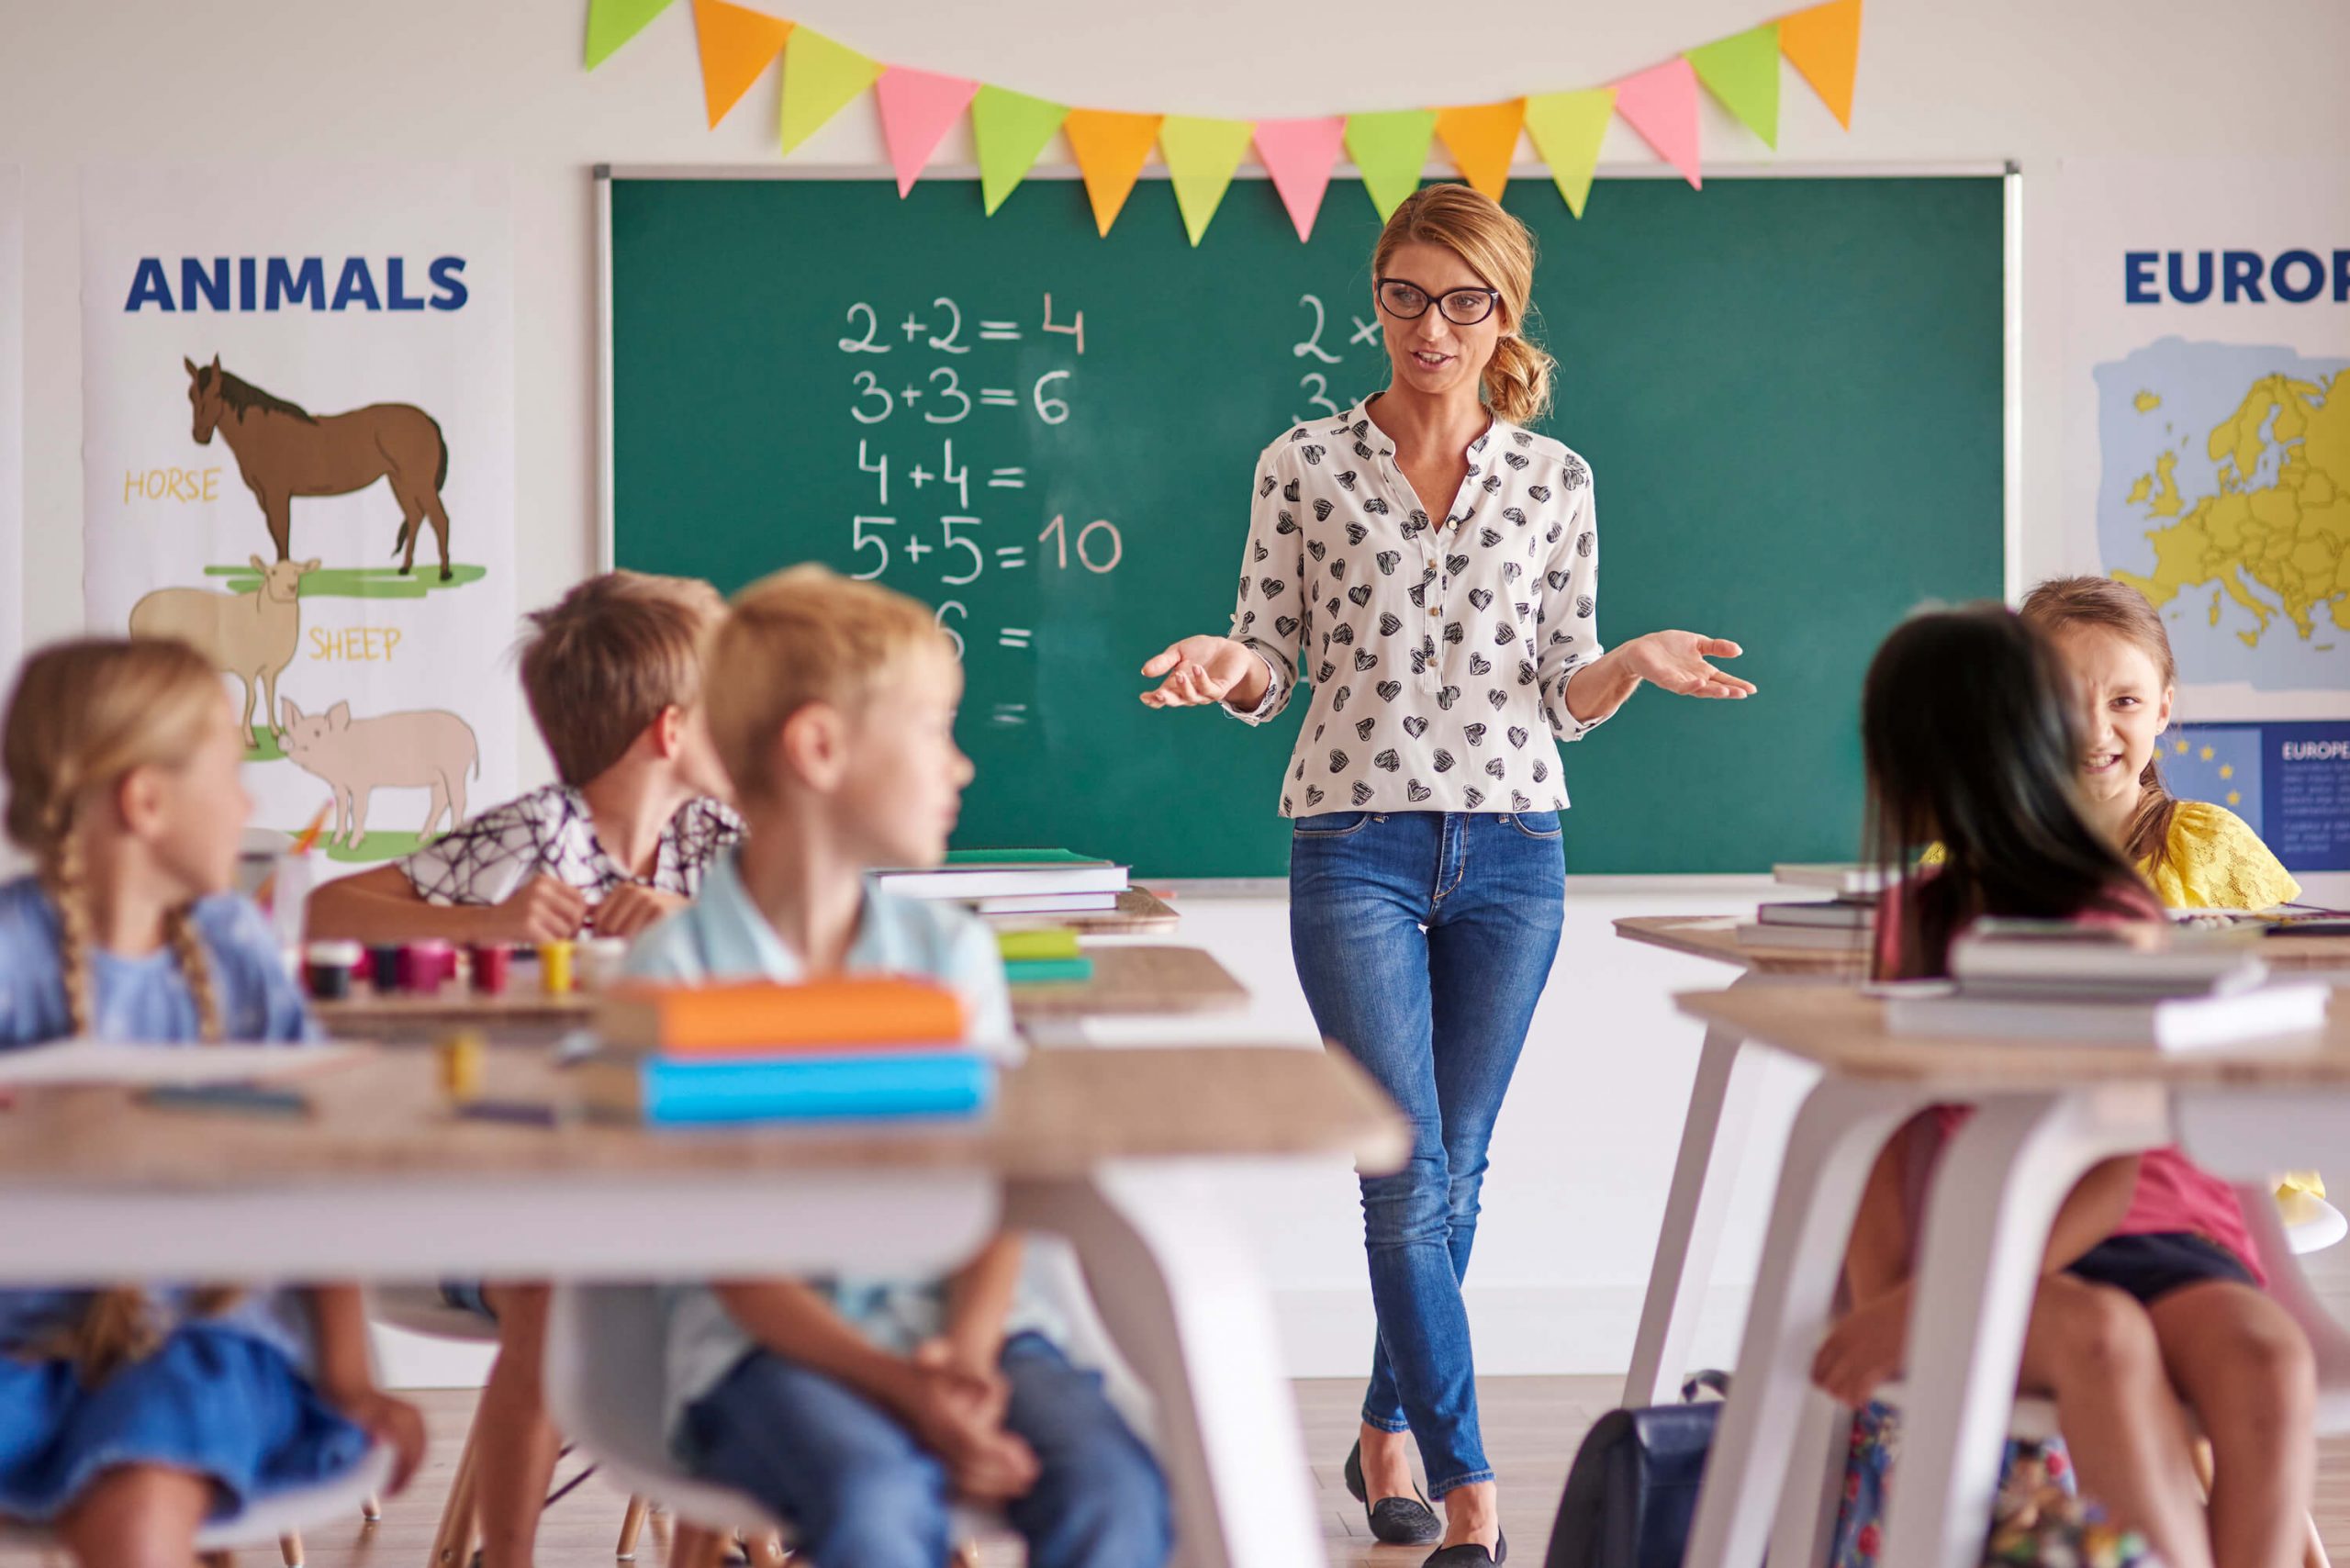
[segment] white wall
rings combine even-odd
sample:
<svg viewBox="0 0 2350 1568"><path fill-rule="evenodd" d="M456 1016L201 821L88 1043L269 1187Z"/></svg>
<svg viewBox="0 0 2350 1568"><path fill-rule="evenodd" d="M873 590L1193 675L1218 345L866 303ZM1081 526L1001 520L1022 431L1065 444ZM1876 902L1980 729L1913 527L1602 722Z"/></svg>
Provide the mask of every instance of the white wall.
<svg viewBox="0 0 2350 1568"><path fill-rule="evenodd" d="M0 162L23 164L26 183L28 631L35 640L79 629L80 469L75 170L90 162L398 156L498 160L517 175L520 602L547 599L591 565L594 297L588 166L595 162L771 163L776 86L771 73L718 133L704 130L690 18L683 0L591 79L578 69L585 0L404 0L395 6L302 0L105 0L81 5L0 0ZM2064 158L2094 154L2263 156L2332 151L2350 127L2337 77L2350 49L2350 9L2336 0L1875 0L1867 16L1853 131L1845 134L1791 74L1777 161L1874 164L2014 158L2024 167L2023 577L2055 566ZM1031 0L807 1L794 15L875 55L1102 106L1292 115L1480 100L1606 80L1758 21L1783 0L1488 0L1483 48L1429 47L1429 8L1415 0L1196 0L1181 6ZM1615 942L1605 924L1613 914L1729 907L1752 892L1717 886L1664 891L1590 889L1573 895L1561 966L1502 1126L1472 1296L1486 1370L1600 1370L1623 1364L1697 1040L1667 1009L1668 990L1718 983L1719 973ZM1300 1372L1353 1371L1370 1337L1348 1183L1336 1176L1252 1187L1246 1206L1281 1290ZM1215 949L1259 993L1246 1028L1306 1036L1277 902L1197 903L1185 935ZM1774 1163L1766 1135L1748 1166L1705 1352L1722 1357ZM883 152L869 106L857 106L800 151L800 161L872 164ZM1771 162L1771 153L1708 105L1705 146L1718 162ZM1606 160L1646 166L1646 150L1618 127ZM1781 1077L1765 1096L1782 1116L1800 1081ZM526 778L544 777L544 760L528 747ZM940 156L968 160L959 131Z"/></svg>

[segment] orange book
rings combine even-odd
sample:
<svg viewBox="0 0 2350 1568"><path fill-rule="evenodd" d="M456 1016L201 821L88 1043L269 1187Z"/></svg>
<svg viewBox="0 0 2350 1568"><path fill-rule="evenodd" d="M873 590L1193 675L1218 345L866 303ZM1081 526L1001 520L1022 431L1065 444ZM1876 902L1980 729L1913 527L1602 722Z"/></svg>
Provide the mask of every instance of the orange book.
<svg viewBox="0 0 2350 1568"><path fill-rule="evenodd" d="M860 976L791 984L758 981L692 986L629 981L601 992L597 1006L597 1032L605 1045L628 1050L722 1055L793 1054L814 1048L924 1047L934 1049L963 1041L968 1025L963 1005L955 991L929 980L895 976Z"/></svg>

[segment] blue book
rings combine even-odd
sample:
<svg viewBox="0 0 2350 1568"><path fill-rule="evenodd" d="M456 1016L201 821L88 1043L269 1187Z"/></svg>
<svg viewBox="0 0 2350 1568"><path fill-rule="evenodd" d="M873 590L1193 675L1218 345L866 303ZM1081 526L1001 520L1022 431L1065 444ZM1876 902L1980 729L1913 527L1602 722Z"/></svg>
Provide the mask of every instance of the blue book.
<svg viewBox="0 0 2350 1568"><path fill-rule="evenodd" d="M974 1052L948 1053L868 1052L850 1055L704 1059L607 1055L574 1070L584 1104L593 1114L633 1120L651 1126L695 1126L976 1116L993 1102L995 1064Z"/></svg>

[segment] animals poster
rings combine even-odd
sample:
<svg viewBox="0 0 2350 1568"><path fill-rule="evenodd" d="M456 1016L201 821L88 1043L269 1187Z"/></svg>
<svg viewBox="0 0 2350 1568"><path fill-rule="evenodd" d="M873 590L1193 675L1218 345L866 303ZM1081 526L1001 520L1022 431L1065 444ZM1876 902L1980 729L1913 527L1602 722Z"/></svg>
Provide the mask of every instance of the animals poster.
<svg viewBox="0 0 2350 1568"><path fill-rule="evenodd" d="M468 167L261 166L223 169L145 168L86 172L82 191L86 623L95 632L184 637L213 656L249 740L247 776L256 826L297 834L324 812L325 847L337 861L373 861L405 853L514 790L516 760L513 284L509 194L503 174Z"/></svg>
<svg viewBox="0 0 2350 1568"><path fill-rule="evenodd" d="M2176 793L2222 803L2250 822L2296 873L2350 872L2350 166L2334 162L2114 160L2066 162L2062 178L2069 278L2066 344L2066 558L2073 568L2105 573L2140 588L2161 613L2178 664L2179 697L2161 756Z"/></svg>
<svg viewBox="0 0 2350 1568"><path fill-rule="evenodd" d="M15 168L0 165L0 670L7 671L9 682L23 650L24 616L22 519L24 502L22 341L23 332L20 176Z"/></svg>

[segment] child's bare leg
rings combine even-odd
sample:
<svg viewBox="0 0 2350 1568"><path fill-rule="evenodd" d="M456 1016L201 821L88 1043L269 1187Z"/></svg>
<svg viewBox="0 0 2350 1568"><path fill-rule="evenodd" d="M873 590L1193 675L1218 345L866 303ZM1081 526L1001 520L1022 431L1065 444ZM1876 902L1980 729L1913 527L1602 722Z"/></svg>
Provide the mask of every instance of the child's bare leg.
<svg viewBox="0 0 2350 1568"><path fill-rule="evenodd" d="M84 1568L189 1568L194 1560L194 1536L210 1510L214 1492L209 1480L188 1472L157 1465L129 1465L106 1472L57 1522L57 1536Z"/></svg>
<svg viewBox="0 0 2350 1568"><path fill-rule="evenodd" d="M477 1502L484 1568L530 1568L539 1520L557 1462L560 1440L544 1410L543 1363L550 1292L545 1284L492 1284L487 1291L499 1325L500 1347L476 1411Z"/></svg>
<svg viewBox="0 0 2350 1568"><path fill-rule="evenodd" d="M2214 1473L2210 1503L2210 1531L2219 1568L2297 1568L2302 1560L2313 1486L2315 1375L2312 1353L2300 1328L2275 1301L2252 1285L2216 1280L2167 1294L2148 1310L2169 1376L2193 1408L2213 1450Z"/></svg>
<svg viewBox="0 0 2350 1568"><path fill-rule="evenodd" d="M2211 1543L2198 1495L2185 1415L2171 1386L2149 1311L2121 1291L2056 1273L2041 1281L2027 1334L2020 1381L2025 1391L2053 1394L2083 1492L2103 1504L2117 1525L2140 1531L2169 1568L2214 1568Z"/></svg>

